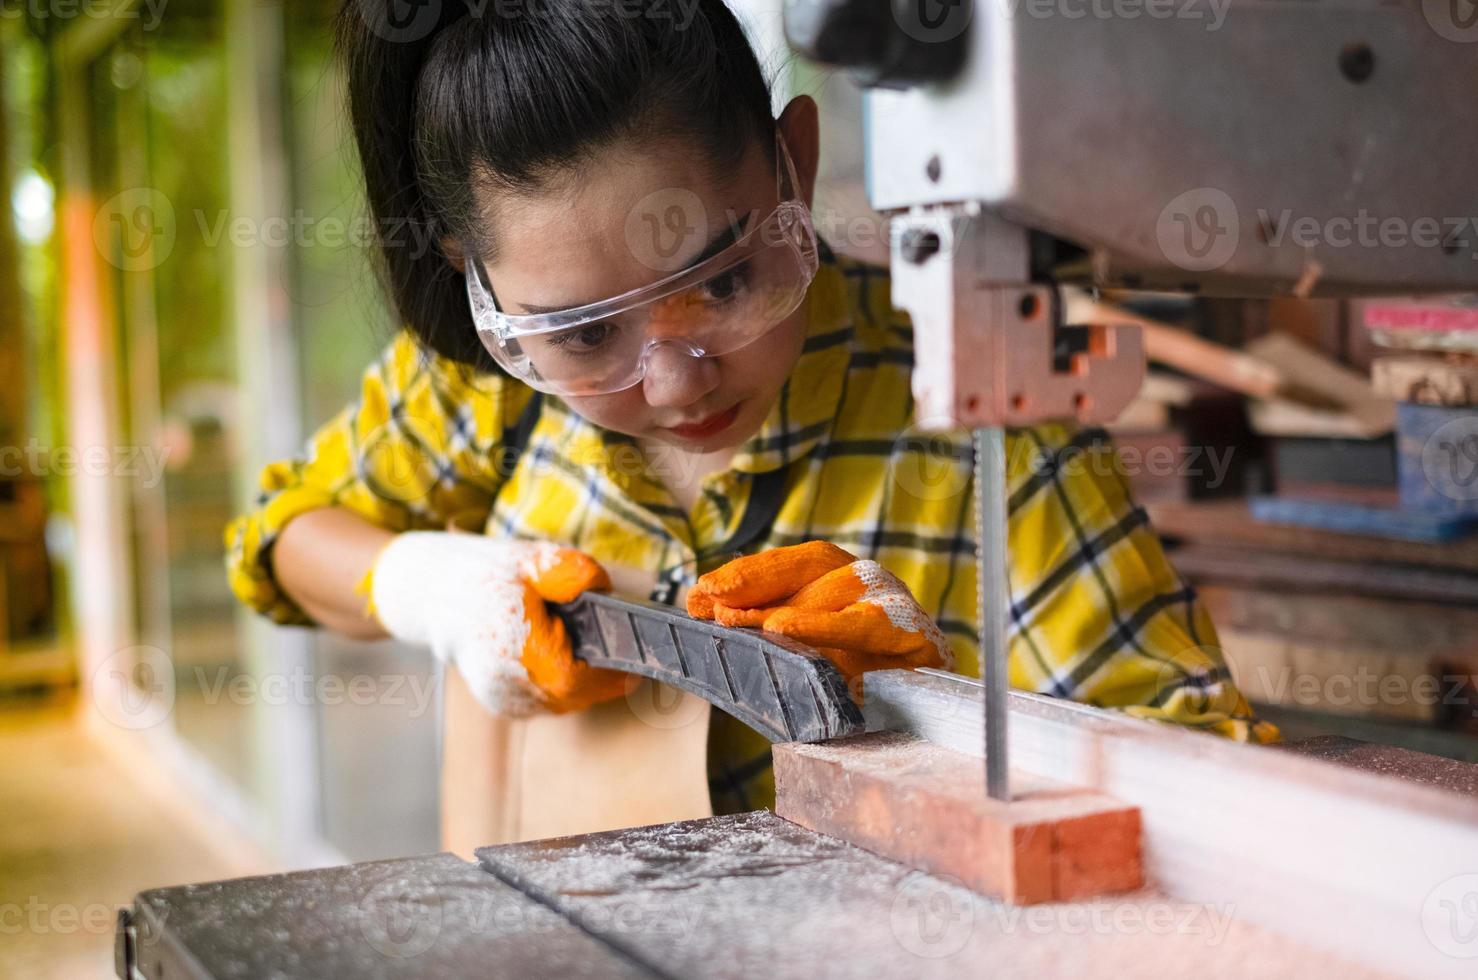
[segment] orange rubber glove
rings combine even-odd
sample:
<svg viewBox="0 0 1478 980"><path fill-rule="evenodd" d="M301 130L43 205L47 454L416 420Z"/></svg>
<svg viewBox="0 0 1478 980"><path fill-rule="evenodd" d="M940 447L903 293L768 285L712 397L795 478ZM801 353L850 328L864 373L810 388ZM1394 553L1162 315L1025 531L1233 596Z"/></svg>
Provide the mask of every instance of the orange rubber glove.
<svg viewBox="0 0 1478 980"><path fill-rule="evenodd" d="M624 695L630 678L624 673L593 668L574 658L564 624L544 603L570 601L587 589L609 589L608 574L595 560L579 551L541 542L505 541L468 533L410 532L397 535L378 557L369 583L374 614L392 637L429 646L437 657L457 666L473 695L491 713L522 717L544 710L559 713L580 709Z"/></svg>
<svg viewBox="0 0 1478 980"><path fill-rule="evenodd" d="M754 627L781 634L817 649L837 666L852 685L866 671L891 668L953 667L953 655L941 631L900 580L874 561L861 559L827 542L813 541L738 558L699 578L687 597L688 614L729 626Z"/></svg>

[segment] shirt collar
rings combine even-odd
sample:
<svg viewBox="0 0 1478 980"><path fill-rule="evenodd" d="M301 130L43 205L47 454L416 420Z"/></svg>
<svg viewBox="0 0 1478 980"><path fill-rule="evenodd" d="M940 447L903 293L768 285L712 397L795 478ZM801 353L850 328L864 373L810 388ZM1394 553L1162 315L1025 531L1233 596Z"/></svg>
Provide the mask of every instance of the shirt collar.
<svg viewBox="0 0 1478 980"><path fill-rule="evenodd" d="M806 295L807 332L802 353L758 432L738 448L730 465L733 470L756 473L777 469L809 454L830 431L840 403L849 359L853 328L852 303L848 302L848 284L843 265L846 260L837 258L824 243L820 243L820 265Z"/></svg>

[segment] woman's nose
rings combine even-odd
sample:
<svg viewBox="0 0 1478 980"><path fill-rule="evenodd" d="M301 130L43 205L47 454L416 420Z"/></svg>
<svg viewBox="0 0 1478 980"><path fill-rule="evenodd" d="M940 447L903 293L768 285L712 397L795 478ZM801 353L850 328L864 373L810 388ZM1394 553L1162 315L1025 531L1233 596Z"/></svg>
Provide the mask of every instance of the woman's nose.
<svg viewBox="0 0 1478 980"><path fill-rule="evenodd" d="M645 402L654 407L682 407L697 402L716 388L719 381L719 368L715 358L695 356L681 345L668 343L657 344L650 353L643 384Z"/></svg>

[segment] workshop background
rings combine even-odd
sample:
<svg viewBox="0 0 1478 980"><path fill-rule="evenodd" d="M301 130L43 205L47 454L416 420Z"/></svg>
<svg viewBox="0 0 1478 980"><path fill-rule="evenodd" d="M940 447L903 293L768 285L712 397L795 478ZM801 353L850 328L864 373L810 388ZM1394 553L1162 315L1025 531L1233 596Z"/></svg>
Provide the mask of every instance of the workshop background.
<svg viewBox="0 0 1478 980"><path fill-rule="evenodd" d="M352 397L359 374L394 328L373 280L366 223L328 35L335 0L30 0L0 4L0 560L0 976L99 975L109 962L116 911L144 886L437 850L438 687L428 657L392 644L361 645L256 621L231 600L222 570L221 528L249 499L260 464L295 452L308 432ZM1241 688L1291 737L1337 733L1478 762L1478 543L1467 533L1478 506L1478 308L1462 296L1425 301L1235 300L1136 296L1154 366L1143 395L1114 427L1129 478L1211 610ZM776 77L777 101L807 91L821 102L825 139L817 227L839 250L882 259L887 241L861 190L861 95L845 77L797 63L779 40L779 0L740 3Z"/></svg>

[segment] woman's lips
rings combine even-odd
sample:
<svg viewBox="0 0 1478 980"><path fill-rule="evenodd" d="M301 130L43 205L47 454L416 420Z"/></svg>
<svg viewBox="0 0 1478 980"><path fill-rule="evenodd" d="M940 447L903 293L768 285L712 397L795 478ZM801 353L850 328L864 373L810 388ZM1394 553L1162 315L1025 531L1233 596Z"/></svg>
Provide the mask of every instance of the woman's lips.
<svg viewBox="0 0 1478 980"><path fill-rule="evenodd" d="M692 423L675 426L666 427L669 432L686 439L702 439L716 434L731 426L739 414L740 404L736 403L728 409Z"/></svg>

